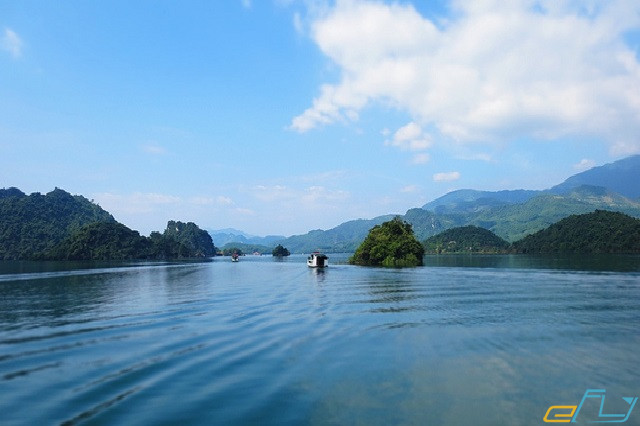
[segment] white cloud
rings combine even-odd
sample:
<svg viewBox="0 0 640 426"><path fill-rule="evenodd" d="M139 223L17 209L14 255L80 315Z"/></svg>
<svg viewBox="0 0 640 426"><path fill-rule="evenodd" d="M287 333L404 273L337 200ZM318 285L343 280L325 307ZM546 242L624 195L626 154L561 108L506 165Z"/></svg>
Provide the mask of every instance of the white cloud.
<svg viewBox="0 0 640 426"><path fill-rule="evenodd" d="M432 143L430 137L424 134L420 126L414 122L410 122L396 131L392 140L387 142L388 145L396 146L405 151L420 151L425 150L430 147Z"/></svg>
<svg viewBox="0 0 640 426"><path fill-rule="evenodd" d="M412 164L416 164L417 165L422 164L426 164L430 159L430 155L426 153L419 153L414 155L411 161Z"/></svg>
<svg viewBox="0 0 640 426"><path fill-rule="evenodd" d="M640 65L634 51L624 44L624 33L640 27L640 3L635 0L612 0L587 9L583 3L567 0L518 0L507 3L495 0L469 1L456 0L452 3L453 17L439 26L419 14L411 5L391 4L361 0L339 0L326 13L320 14L311 27L311 36L323 53L339 67L341 78L338 84L324 84L309 108L292 120L291 128L301 132L323 125L354 120L365 106L380 102L408 112L418 125L432 129L432 135L462 143L506 141L524 137L539 139L555 139L570 135L599 137L609 143L612 151L619 154L640 151L640 91L630 89L640 87Z"/></svg>
<svg viewBox="0 0 640 426"><path fill-rule="evenodd" d="M339 190L330 190L323 186L316 185L306 188L300 200L308 206L315 206L319 203L332 203L345 200L349 197L349 193L347 191Z"/></svg>
<svg viewBox="0 0 640 426"><path fill-rule="evenodd" d="M160 206L164 206L172 204L177 204L181 202L181 198L175 196L157 193L146 193L136 192L131 194L125 195L107 192L105 193L98 193L94 195L94 199L106 210L115 213L135 214L144 213L149 213L155 210Z"/></svg>
<svg viewBox="0 0 640 426"><path fill-rule="evenodd" d="M156 155L165 155L167 152L166 148L163 147L155 144L149 144L141 146L143 147L140 148L145 152L149 154Z"/></svg>
<svg viewBox="0 0 640 426"><path fill-rule="evenodd" d="M416 185L408 185L401 188L400 192L405 193L414 193L418 191L419 191L420 188Z"/></svg>
<svg viewBox="0 0 640 426"><path fill-rule="evenodd" d="M596 164L594 160L590 159L582 159L581 161L573 166L574 170L580 171L584 171L593 168Z"/></svg>
<svg viewBox="0 0 640 426"><path fill-rule="evenodd" d="M295 197L294 191L286 186L282 185L255 185L251 190L254 197L261 201L270 203L273 202L291 199Z"/></svg>
<svg viewBox="0 0 640 426"><path fill-rule="evenodd" d="M228 197L224 196L219 196L215 198L215 203L219 205L233 205L234 203L232 199Z"/></svg>
<svg viewBox="0 0 640 426"><path fill-rule="evenodd" d="M452 172L445 172L437 173L433 175L433 181L436 182L449 182L457 180L461 177L460 173L456 171Z"/></svg>
<svg viewBox="0 0 640 426"><path fill-rule="evenodd" d="M241 2L242 6L246 9L250 9L252 6L252 0L241 0Z"/></svg>
<svg viewBox="0 0 640 426"><path fill-rule="evenodd" d="M18 58L22 55L23 43L19 35L9 28L4 28L4 34L0 40L0 48L8 52L15 58Z"/></svg>
<svg viewBox="0 0 640 426"><path fill-rule="evenodd" d="M412 164L424 164L428 162L430 158L429 154L422 152L429 148L432 144L431 136L424 133L420 125L412 121L406 125L398 129L394 134L392 139L385 141L385 145L394 146L404 151L415 152L411 161Z"/></svg>

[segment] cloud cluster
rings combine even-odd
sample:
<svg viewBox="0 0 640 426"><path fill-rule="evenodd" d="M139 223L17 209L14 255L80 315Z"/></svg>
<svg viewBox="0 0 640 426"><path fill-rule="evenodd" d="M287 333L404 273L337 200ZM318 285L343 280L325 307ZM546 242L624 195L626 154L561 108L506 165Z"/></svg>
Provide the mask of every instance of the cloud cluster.
<svg viewBox="0 0 640 426"><path fill-rule="evenodd" d="M506 2L494 0L454 1L450 6L452 15L441 22L434 22L424 17L411 5L360 0L337 0L335 4L317 17L311 26L311 37L325 55L339 67L341 77L337 84L324 84L310 107L292 120L291 128L301 132L336 122L355 120L365 106L379 102L408 112L415 122L405 132L417 126L430 129L432 139L454 141L459 143L508 141L525 138L553 140L569 136L587 136L600 138L610 144L613 153L622 154L640 151L640 65L635 53L624 41L625 34L640 27L640 3L635 0L612 0L605 2L577 2L570 0L517 0ZM410 150L411 143L395 139L391 143Z"/></svg>
<svg viewBox="0 0 640 426"><path fill-rule="evenodd" d="M5 28L3 36L0 39L0 48L11 54L14 58L18 58L22 55L23 43L22 39L14 31L9 28Z"/></svg>
<svg viewBox="0 0 640 426"><path fill-rule="evenodd" d="M128 215L144 215L154 213L163 213L172 214L179 210L200 207L208 209L213 208L233 208L235 203L232 199L226 196L202 196L182 197L166 194L151 192L146 193L140 192L136 192L128 194L124 194L109 192L93 194L94 199L104 208L117 216L121 214Z"/></svg>
<svg viewBox="0 0 640 426"><path fill-rule="evenodd" d="M414 153L412 162L415 164L421 164L426 163L429 159L429 155L425 151L433 144L430 136L424 133L420 125L412 121L406 125L398 129L394 134L392 139L385 142L386 145L394 146L399 148L404 151L409 151Z"/></svg>
<svg viewBox="0 0 640 426"><path fill-rule="evenodd" d="M436 182L449 182L457 180L461 177L460 173L456 171L452 172L443 172L437 173L433 175L433 181Z"/></svg>
<svg viewBox="0 0 640 426"><path fill-rule="evenodd" d="M333 208L333 203L346 200L351 196L347 191L336 189L330 189L322 185L313 185L303 189L280 185L256 185L248 190L252 197L264 203L274 203L282 208L307 211L320 210L328 208Z"/></svg>

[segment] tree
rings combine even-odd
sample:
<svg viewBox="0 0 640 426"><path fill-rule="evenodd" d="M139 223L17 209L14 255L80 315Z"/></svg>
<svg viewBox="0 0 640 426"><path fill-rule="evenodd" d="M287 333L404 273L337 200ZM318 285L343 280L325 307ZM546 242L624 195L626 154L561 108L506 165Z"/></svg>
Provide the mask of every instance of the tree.
<svg viewBox="0 0 640 426"><path fill-rule="evenodd" d="M416 238L413 232L412 227L409 223L405 222L399 217L395 217L394 219L375 226L370 230L368 235L349 260L351 264L366 266L406 267L423 266L424 248Z"/></svg>
<svg viewBox="0 0 640 426"><path fill-rule="evenodd" d="M274 256L282 257L285 256L289 256L290 254L289 250L280 244L273 249L272 254Z"/></svg>

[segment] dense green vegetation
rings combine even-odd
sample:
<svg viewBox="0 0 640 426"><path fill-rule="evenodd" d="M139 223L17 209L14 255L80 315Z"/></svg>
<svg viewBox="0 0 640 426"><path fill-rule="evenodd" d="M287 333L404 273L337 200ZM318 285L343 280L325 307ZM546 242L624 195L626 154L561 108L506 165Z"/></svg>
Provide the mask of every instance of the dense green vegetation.
<svg viewBox="0 0 640 426"><path fill-rule="evenodd" d="M140 236L139 232L129 229L125 225L115 222L100 222L87 224L46 254L45 258L63 260L117 260L140 259L171 259L205 257L214 256L215 248L208 233L199 229L195 224L170 221L164 233L154 232L148 237Z"/></svg>
<svg viewBox="0 0 640 426"><path fill-rule="evenodd" d="M395 217L394 219L375 226L370 230L368 235L349 260L351 264L367 266L406 267L420 266L423 264L424 248L415 237L411 225L403 220L399 217Z"/></svg>
<svg viewBox="0 0 640 426"><path fill-rule="evenodd" d="M163 235L165 241L167 241L172 250L169 257L207 257L214 256L216 252L212 239L208 232L199 228L195 223L191 222L185 223L177 221L169 221Z"/></svg>
<svg viewBox="0 0 640 426"><path fill-rule="evenodd" d="M230 245L226 245L221 251L220 253L224 256L230 256L234 254L239 255L237 256L242 256L246 253L240 248L236 246Z"/></svg>
<svg viewBox="0 0 640 426"><path fill-rule="evenodd" d="M452 228L427 239L423 244L427 253L503 253L508 251L510 244L487 229L469 225L470 226Z"/></svg>
<svg viewBox="0 0 640 426"><path fill-rule="evenodd" d="M92 202L81 196L74 196L58 188L45 195L34 193L28 196L16 188L0 189L0 259L58 259L83 260L140 259L168 259L213 256L216 251L208 232L199 229L196 224L170 221L164 233L155 232L149 237L145 237L119 223L107 212Z"/></svg>
<svg viewBox="0 0 640 426"><path fill-rule="evenodd" d="M279 244L273 249L272 254L273 256L282 257L289 256L290 254L289 250L281 245L282 244Z"/></svg>
<svg viewBox="0 0 640 426"><path fill-rule="evenodd" d="M0 259L42 259L63 240L79 230L84 225L97 222L115 223L115 219L107 212L82 196L74 196L58 188L46 194L34 193L28 196L16 188L0 189Z"/></svg>
<svg viewBox="0 0 640 426"><path fill-rule="evenodd" d="M640 220L618 212L597 210L589 214L575 215L570 216L544 229L526 237L514 244L514 248L521 253L640 253Z"/></svg>
<svg viewBox="0 0 640 426"><path fill-rule="evenodd" d="M149 240L138 233L117 222L96 222L83 226L71 236L65 239L53 249L47 253L46 257L50 259L69 260L123 260L149 257L151 250L151 245Z"/></svg>
<svg viewBox="0 0 640 426"><path fill-rule="evenodd" d="M223 255L231 255L235 251L240 254L247 253L255 253L264 254L272 252L272 247L268 247L260 244L234 242L230 242L225 244L221 251Z"/></svg>

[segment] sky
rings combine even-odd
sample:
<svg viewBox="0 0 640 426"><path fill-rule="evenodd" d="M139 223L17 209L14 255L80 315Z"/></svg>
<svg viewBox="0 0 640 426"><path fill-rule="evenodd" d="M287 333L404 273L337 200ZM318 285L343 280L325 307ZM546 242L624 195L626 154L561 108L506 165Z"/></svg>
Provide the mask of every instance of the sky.
<svg viewBox="0 0 640 426"><path fill-rule="evenodd" d="M640 152L640 4L637 0L389 1L352 0L88 1L0 0L0 187L17 187L26 192L48 192L57 187L92 199L122 223L145 234L164 229L168 220L192 221L207 229L237 228L253 235L291 235L330 228L349 220L405 212L456 189L546 189L583 170Z"/></svg>

